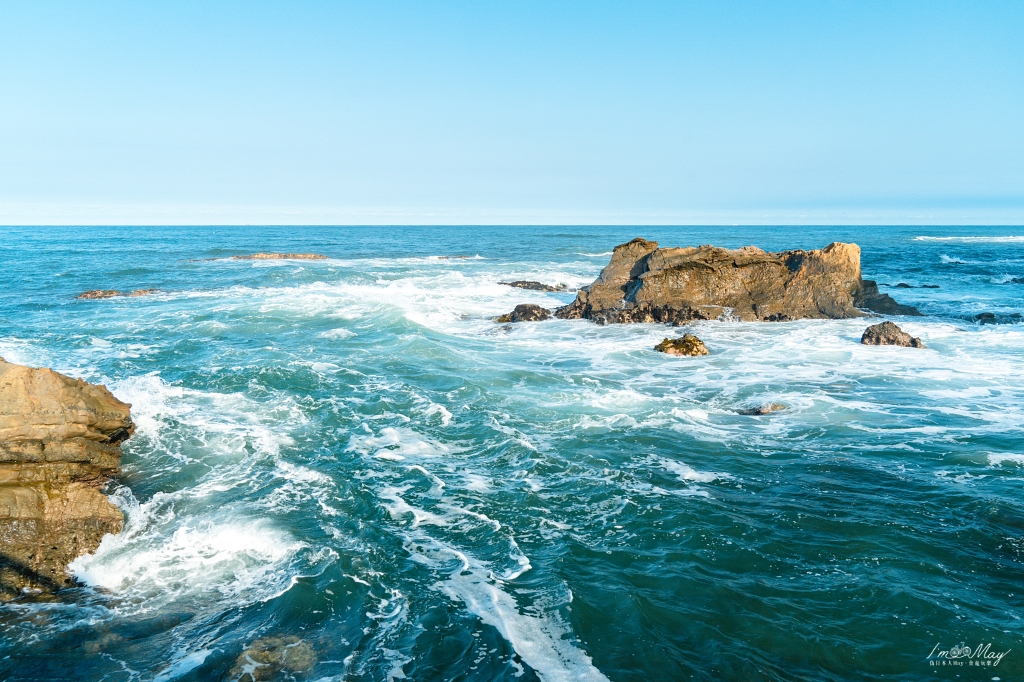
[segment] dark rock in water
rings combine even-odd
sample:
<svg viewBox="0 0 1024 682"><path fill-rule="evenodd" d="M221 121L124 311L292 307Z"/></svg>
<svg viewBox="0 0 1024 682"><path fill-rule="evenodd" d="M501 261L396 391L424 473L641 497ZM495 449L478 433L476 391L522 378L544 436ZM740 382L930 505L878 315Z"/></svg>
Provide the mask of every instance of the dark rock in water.
<svg viewBox="0 0 1024 682"><path fill-rule="evenodd" d="M940 287L939 285L935 285L925 284L920 286L920 288L929 289L939 289Z"/></svg>
<svg viewBox="0 0 1024 682"><path fill-rule="evenodd" d="M904 347L926 348L920 338L911 336L890 321L868 327L862 335L861 343L867 345L892 345Z"/></svg>
<svg viewBox="0 0 1024 682"><path fill-rule="evenodd" d="M854 305L858 308L885 315L895 315L918 316L922 315L915 307L901 304L897 302L887 294L881 294L875 282L871 280L861 280L859 288L854 292Z"/></svg>
<svg viewBox="0 0 1024 682"><path fill-rule="evenodd" d="M636 239L615 248L610 262L592 284L579 290L575 302L556 311L557 317L590 319L602 323L653 322L683 323L691 320L730 317L746 320L776 321L809 318L844 318L864 316L858 308L895 307L916 313L913 308L901 306L886 295L879 294L875 283L861 280L859 247L853 244L834 243L821 250L809 251L799 250L769 253L755 247L730 250L708 246L680 248L659 248L657 242Z"/></svg>
<svg viewBox="0 0 1024 682"><path fill-rule="evenodd" d="M328 258L325 255L313 253L293 253L262 252L253 254L232 256L231 260L323 260Z"/></svg>
<svg viewBox="0 0 1024 682"><path fill-rule="evenodd" d="M317 664L317 657L311 645L295 636L267 637L256 640L239 655L233 668L229 673L228 679L243 682L254 682L275 679L283 673L302 673L310 670Z"/></svg>
<svg viewBox="0 0 1024 682"><path fill-rule="evenodd" d="M473 257L469 255L444 255L442 256L438 256L438 259L446 260L453 259L468 259Z"/></svg>
<svg viewBox="0 0 1024 682"><path fill-rule="evenodd" d="M74 582L65 569L72 560L96 549L104 535L121 531L123 515L98 489L108 478L120 472L122 443L134 433L129 405L118 401L106 388L68 377L48 369L36 369L0 361L0 600L15 597L25 588L51 593Z"/></svg>
<svg viewBox="0 0 1024 682"><path fill-rule="evenodd" d="M786 409L786 406L782 404L773 402L768 402L749 409L738 410L738 413L742 415L753 416L767 415L768 414Z"/></svg>
<svg viewBox="0 0 1024 682"><path fill-rule="evenodd" d="M662 342L655 346L653 350L676 356L700 356L709 354L707 347L699 338L694 335L687 333L682 337L674 339L665 338Z"/></svg>
<svg viewBox="0 0 1024 682"><path fill-rule="evenodd" d="M1009 283L1020 284L1024 284L1024 277L1014 277L1009 280Z"/></svg>
<svg viewBox="0 0 1024 682"><path fill-rule="evenodd" d="M549 319L552 315L551 311L535 304L521 304L516 306L511 313L498 317L495 321L502 322L515 322L538 321Z"/></svg>
<svg viewBox="0 0 1024 682"><path fill-rule="evenodd" d="M895 285L896 288L906 288L904 289L914 288L909 284L905 282L900 282Z"/></svg>
<svg viewBox="0 0 1024 682"><path fill-rule="evenodd" d="M975 316L974 320L981 324L997 324L998 320L995 314L990 312L986 312Z"/></svg>
<svg viewBox="0 0 1024 682"><path fill-rule="evenodd" d="M499 282L499 284L518 288L548 292L560 292L565 291L569 288L562 284L554 285L550 285L535 281L519 280L510 282Z"/></svg>

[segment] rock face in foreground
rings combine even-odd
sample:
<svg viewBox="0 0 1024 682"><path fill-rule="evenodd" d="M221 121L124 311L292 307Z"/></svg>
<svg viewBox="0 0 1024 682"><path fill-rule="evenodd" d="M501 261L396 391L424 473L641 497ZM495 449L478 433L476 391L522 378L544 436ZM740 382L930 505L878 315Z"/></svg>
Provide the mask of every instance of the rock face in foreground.
<svg viewBox="0 0 1024 682"><path fill-rule="evenodd" d="M120 532L124 520L120 511L97 489L111 476L120 472L122 442L134 433L129 405L119 401L105 388L65 376L48 369L37 369L0 361L0 599L13 598L25 587L51 592L72 583L65 566L80 555L96 550L104 534Z"/></svg>
<svg viewBox="0 0 1024 682"><path fill-rule="evenodd" d="M911 336L890 320L882 323L868 327L862 335L861 343L867 345L892 345L904 347L926 348L920 338Z"/></svg>
<svg viewBox="0 0 1024 682"><path fill-rule="evenodd" d="M683 337L675 339L666 338L660 343L655 346L653 350L677 356L700 356L709 354L707 347L699 338L694 335L687 333Z"/></svg>
<svg viewBox="0 0 1024 682"><path fill-rule="evenodd" d="M281 259L298 260L323 260L328 258L325 255L313 253L277 253L261 252L256 254L232 256L232 260L277 260Z"/></svg>
<svg viewBox="0 0 1024 682"><path fill-rule="evenodd" d="M615 248L611 260L595 282L579 291L573 303L556 311L557 317L591 319L600 323L653 322L679 323L730 316L744 320L781 321L808 318L847 318L863 316L862 307L874 310L895 306L905 310L902 314L918 314L915 309L898 304L885 294L880 294L874 282L861 279L859 246L835 242L821 250L798 250L770 253L752 246L731 250L709 246L678 248L659 248L657 243L638 238Z"/></svg>
<svg viewBox="0 0 1024 682"><path fill-rule="evenodd" d="M496 321L501 322L543 321L550 318L552 314L551 311L535 304L521 304L516 306L512 312L498 317Z"/></svg>

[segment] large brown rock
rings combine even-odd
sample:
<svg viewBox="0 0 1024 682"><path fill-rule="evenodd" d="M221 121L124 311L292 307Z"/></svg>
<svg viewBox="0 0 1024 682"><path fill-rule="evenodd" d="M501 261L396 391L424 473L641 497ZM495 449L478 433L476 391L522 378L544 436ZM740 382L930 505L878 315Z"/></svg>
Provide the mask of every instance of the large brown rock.
<svg viewBox="0 0 1024 682"><path fill-rule="evenodd" d="M660 343L655 346L653 350L677 356L697 356L708 355L709 352L704 342L694 335L687 333L682 337L675 339L666 338Z"/></svg>
<svg viewBox="0 0 1024 682"><path fill-rule="evenodd" d="M591 319L601 323L644 322L666 322L677 323L728 316L744 320L781 321L806 318L846 318L863 316L860 306L873 310L879 306L898 305L871 282L861 279L859 246L835 242L821 250L798 250L770 253L751 246L731 250L709 246L678 248L659 248L657 243L638 238L615 248L611 260L594 283L580 290L574 303L556 310L557 317ZM907 314L917 314L917 310L904 306Z"/></svg>
<svg viewBox="0 0 1024 682"><path fill-rule="evenodd" d="M134 433L129 405L116 399L107 389L45 369L37 369L0 361L0 599L11 598L27 587L51 592L71 583L66 564L83 554L95 550L104 534L119 532L124 522L121 512L98 489L108 478L120 472L121 453L120 444Z"/></svg>

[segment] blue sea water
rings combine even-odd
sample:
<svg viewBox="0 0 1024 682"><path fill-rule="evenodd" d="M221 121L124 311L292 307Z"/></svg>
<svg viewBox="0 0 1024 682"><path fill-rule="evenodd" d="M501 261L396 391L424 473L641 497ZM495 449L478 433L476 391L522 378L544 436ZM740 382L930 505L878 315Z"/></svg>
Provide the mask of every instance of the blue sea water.
<svg viewBox="0 0 1024 682"><path fill-rule="evenodd" d="M263 636L298 636L314 648L318 664L295 680L694 680L1024 679L1024 283L1024 228L872 227L372 227L6 228L0 252L0 357L104 383L132 408L138 432L124 447L124 472L108 489L126 515L126 529L71 566L81 583L57 603L23 599L0 606L0 679L224 680L245 647ZM928 345L927 350L861 346L866 319L777 323L701 322L688 326L712 351L706 358L671 358L650 349L681 329L645 324L600 326L581 320L502 325L491 320L521 302L564 305L574 294L525 291L497 284L514 278L581 286L595 279L614 246L637 235L663 244L819 248L834 240L860 243L864 275L926 316L893 319ZM1009 652L996 667L965 658L944 667L934 653L962 644ZM320 252L325 261L235 261L229 256L260 251ZM74 296L95 289L160 289L152 296L89 301ZM768 401L788 406L769 416L744 416L738 412Z"/></svg>

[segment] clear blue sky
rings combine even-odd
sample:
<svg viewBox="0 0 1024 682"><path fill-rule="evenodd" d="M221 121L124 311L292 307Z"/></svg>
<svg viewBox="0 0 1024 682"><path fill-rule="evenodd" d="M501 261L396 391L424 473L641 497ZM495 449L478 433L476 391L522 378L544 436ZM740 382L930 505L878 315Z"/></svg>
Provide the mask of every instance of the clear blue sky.
<svg viewBox="0 0 1024 682"><path fill-rule="evenodd" d="M1024 2L835 2L689 3L365 2L0 2L0 223L779 223L1024 223Z"/></svg>

